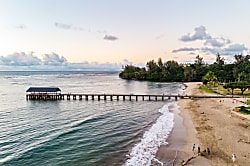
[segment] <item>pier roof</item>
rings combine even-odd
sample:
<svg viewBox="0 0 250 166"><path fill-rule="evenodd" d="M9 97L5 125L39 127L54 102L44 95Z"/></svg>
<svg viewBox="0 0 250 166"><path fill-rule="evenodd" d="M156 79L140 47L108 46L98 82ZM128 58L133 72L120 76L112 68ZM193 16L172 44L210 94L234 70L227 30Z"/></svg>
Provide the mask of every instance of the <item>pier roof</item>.
<svg viewBox="0 0 250 166"><path fill-rule="evenodd" d="M53 93L62 91L59 89L61 88L55 87L31 87L25 92L38 92L42 93L40 92L44 93L48 92Z"/></svg>

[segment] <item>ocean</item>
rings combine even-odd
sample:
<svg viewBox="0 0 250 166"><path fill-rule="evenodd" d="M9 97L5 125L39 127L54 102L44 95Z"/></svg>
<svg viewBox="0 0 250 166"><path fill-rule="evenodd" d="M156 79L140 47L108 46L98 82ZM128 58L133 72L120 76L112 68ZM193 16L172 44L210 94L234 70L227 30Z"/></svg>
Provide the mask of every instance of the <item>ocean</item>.
<svg viewBox="0 0 250 166"><path fill-rule="evenodd" d="M26 100L26 90L30 87L34 87L55 86L60 88L63 93L102 93L141 94L178 94L182 92L183 86L181 83L164 83L141 81L132 81L120 79L117 72L57 72L21 71L15 72L11 71L7 72L1 71L0 74L0 102L1 106L0 111L0 165L7 166L35 166L39 165L60 166L64 165L77 166L108 166L117 165L130 166L150 165L158 149L161 144L167 144L166 140L174 126L174 114L171 109L179 109L175 100L157 101L145 101L139 100L125 101L121 100L117 101L77 100L39 101Z"/></svg>

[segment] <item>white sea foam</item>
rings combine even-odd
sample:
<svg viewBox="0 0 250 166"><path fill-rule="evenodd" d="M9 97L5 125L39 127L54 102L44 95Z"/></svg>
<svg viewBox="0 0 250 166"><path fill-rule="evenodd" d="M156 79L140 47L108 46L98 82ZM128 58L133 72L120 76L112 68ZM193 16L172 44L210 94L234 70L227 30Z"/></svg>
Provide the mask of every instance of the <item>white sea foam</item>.
<svg viewBox="0 0 250 166"><path fill-rule="evenodd" d="M157 120L155 124L147 131L144 133L143 137L139 143L133 147L129 155L128 154L129 159L126 161L125 166L149 166L154 158L157 151L160 145L165 144L167 144L166 140L168 136L173 128L174 124L174 114L170 112L169 111L169 106L176 106L175 102L169 102L160 109L159 110L162 114Z"/></svg>

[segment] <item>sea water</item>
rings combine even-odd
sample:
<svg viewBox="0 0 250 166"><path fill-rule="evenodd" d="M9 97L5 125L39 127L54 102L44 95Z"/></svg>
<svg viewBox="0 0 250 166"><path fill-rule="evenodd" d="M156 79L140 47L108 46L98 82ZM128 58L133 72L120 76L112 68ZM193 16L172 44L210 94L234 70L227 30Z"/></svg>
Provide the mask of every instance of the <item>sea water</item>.
<svg viewBox="0 0 250 166"><path fill-rule="evenodd" d="M78 93L145 94L178 94L183 87L181 83L163 83L140 81L131 81L120 79L117 72L0 72L0 102L1 106L0 111L0 165L72 165L79 165L83 166L96 165L150 165L155 156L159 146L167 143L166 140L174 125L174 115L171 111L171 108L177 108L176 102L171 100L161 101L145 101L139 100L125 101L121 100L117 101L77 100L39 101L34 101L26 100L25 95L26 90L30 87L55 86L59 87L63 93Z"/></svg>

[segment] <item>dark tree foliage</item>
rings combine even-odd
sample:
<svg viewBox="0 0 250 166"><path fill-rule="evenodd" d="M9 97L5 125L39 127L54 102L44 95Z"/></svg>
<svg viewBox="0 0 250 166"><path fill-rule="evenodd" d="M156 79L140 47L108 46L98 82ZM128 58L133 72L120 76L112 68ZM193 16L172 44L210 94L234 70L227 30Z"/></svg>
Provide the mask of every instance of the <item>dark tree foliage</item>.
<svg viewBox="0 0 250 166"><path fill-rule="evenodd" d="M184 74L183 70L184 72L183 66L179 65L177 62L172 60L173 61L168 61L165 63L164 64L165 69L166 73L166 81L183 81L184 79Z"/></svg>
<svg viewBox="0 0 250 166"><path fill-rule="evenodd" d="M235 78L233 74L233 70L235 66L234 64L228 64L224 66L223 67L223 68L221 72L220 71L220 75L218 75L218 78L220 82L231 82L235 81ZM216 69L215 72L218 72Z"/></svg>
<svg viewBox="0 0 250 166"><path fill-rule="evenodd" d="M125 66L124 70L119 74L119 77L125 79L147 80L150 81L173 82L192 81L202 81L202 79L209 71L213 72L216 76L219 82L229 83L230 82L238 82L245 81L250 82L250 55L242 56L244 55L234 55L235 62L230 64L225 64L225 60L221 57L219 53L216 56L216 60L212 65L207 65L203 62L203 58L201 56L197 55L195 60L193 64L188 64L184 65L172 60L165 62L164 63L160 57L157 62L151 60L146 64L146 68L141 68L130 65Z"/></svg>
<svg viewBox="0 0 250 166"><path fill-rule="evenodd" d="M124 69L119 75L120 78L127 79L133 79L144 80L146 78L145 75L145 68L141 68L130 65L126 65Z"/></svg>
<svg viewBox="0 0 250 166"><path fill-rule="evenodd" d="M237 81L249 81L249 71L250 73L249 63L250 55L243 56L241 53L240 55L236 55L234 56L235 58L235 65L233 71L234 76Z"/></svg>
<svg viewBox="0 0 250 166"><path fill-rule="evenodd" d="M236 82L232 82L225 84L223 87L226 89L231 90L231 92L232 96L235 88L236 90Z"/></svg>
<svg viewBox="0 0 250 166"><path fill-rule="evenodd" d="M218 66L220 68L222 68L225 63L225 61L223 57L222 59L219 53L216 55L216 62L214 64Z"/></svg>
<svg viewBox="0 0 250 166"><path fill-rule="evenodd" d="M193 65L191 65L184 68L184 75L185 81L191 82L192 81L196 80L196 77L197 73Z"/></svg>
<svg viewBox="0 0 250 166"><path fill-rule="evenodd" d="M231 90L231 94L233 95L234 89L240 89L241 91L242 96L244 92L244 91L249 88L250 88L250 83L246 81L242 81L238 82L232 82L228 83L223 86L225 89Z"/></svg>

